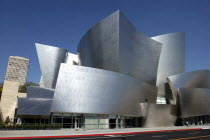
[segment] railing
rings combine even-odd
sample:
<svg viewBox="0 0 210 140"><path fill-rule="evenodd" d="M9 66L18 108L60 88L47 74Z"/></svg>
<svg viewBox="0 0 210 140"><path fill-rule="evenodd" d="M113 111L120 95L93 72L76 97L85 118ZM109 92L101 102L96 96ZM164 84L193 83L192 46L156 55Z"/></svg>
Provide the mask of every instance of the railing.
<svg viewBox="0 0 210 140"><path fill-rule="evenodd" d="M134 126L125 126L124 124L114 123L86 123L82 124L80 123L76 125L74 124L76 123L63 123L45 124L34 123L28 124L30 123L24 124L19 125L21 124L8 125L3 123L1 124L0 122L0 130L42 130L63 129L71 129L80 130L78 129L85 130L98 129L102 129L123 128L131 128Z"/></svg>
<svg viewBox="0 0 210 140"><path fill-rule="evenodd" d="M61 129L62 127L62 125L58 124L28 124L16 125L12 125L0 124L0 130L48 130L57 129Z"/></svg>

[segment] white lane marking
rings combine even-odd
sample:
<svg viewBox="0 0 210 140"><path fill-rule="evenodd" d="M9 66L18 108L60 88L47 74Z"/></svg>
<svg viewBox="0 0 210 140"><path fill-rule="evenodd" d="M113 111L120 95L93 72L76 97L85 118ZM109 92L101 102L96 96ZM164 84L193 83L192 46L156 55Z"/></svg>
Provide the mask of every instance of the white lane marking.
<svg viewBox="0 0 210 140"><path fill-rule="evenodd" d="M110 137L115 137L115 135L104 135ZM119 134L119 136L120 136L120 135Z"/></svg>
<svg viewBox="0 0 210 140"><path fill-rule="evenodd" d="M154 137L163 137L167 135L160 135L158 136L151 136Z"/></svg>
<svg viewBox="0 0 210 140"><path fill-rule="evenodd" d="M124 136L120 135L105 135L103 136L114 137L126 137L127 135Z"/></svg>
<svg viewBox="0 0 210 140"><path fill-rule="evenodd" d="M112 137L123 136L121 135L106 135L104 136Z"/></svg>

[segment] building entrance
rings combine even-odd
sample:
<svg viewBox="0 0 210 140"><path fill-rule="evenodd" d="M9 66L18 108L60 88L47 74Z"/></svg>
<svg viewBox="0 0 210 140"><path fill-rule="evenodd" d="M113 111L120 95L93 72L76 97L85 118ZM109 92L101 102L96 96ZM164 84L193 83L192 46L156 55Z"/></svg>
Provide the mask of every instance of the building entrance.
<svg viewBox="0 0 210 140"><path fill-rule="evenodd" d="M57 113L53 113L51 117L51 123L58 124L59 124L64 128L77 129L81 128L86 129L108 129L123 128L140 127L140 117L129 117L118 115L110 115L92 114L79 114Z"/></svg>
<svg viewBox="0 0 210 140"><path fill-rule="evenodd" d="M61 124L63 128L71 128L73 129L82 128L82 123L83 125L82 120L82 116L80 115L70 114L66 115L68 114L62 114L56 115L56 114L52 116L52 123Z"/></svg>
<svg viewBox="0 0 210 140"><path fill-rule="evenodd" d="M116 119L109 119L109 128L112 129L116 128Z"/></svg>

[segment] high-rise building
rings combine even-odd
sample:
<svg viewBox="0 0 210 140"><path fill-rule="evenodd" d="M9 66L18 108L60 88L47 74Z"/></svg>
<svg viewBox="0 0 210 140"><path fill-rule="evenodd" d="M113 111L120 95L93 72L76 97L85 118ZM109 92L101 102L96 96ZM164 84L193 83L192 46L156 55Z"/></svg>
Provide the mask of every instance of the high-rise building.
<svg viewBox="0 0 210 140"><path fill-rule="evenodd" d="M14 56L10 56L9 58L6 74L5 80L12 81L16 81L20 83L20 85L22 85L27 82L26 81L28 71L29 59L22 57Z"/></svg>

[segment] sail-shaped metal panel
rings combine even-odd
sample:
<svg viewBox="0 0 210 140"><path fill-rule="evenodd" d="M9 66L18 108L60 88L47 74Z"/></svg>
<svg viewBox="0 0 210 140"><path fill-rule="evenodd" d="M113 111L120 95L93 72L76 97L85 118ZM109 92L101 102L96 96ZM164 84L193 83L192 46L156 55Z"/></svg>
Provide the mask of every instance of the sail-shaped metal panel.
<svg viewBox="0 0 210 140"><path fill-rule="evenodd" d="M51 46L40 44L36 43L36 48L40 65L41 70L42 74L42 78L45 88L55 88L56 83L59 70L60 66L61 63L64 62L65 57L67 50L62 48L59 48Z"/></svg>
<svg viewBox="0 0 210 140"><path fill-rule="evenodd" d="M55 91L52 108L52 112L58 112L81 113L109 114L131 115L135 115L140 116L142 115L139 103L143 102L147 102L156 103L156 87L148 84L138 79L122 74L114 72L92 68L65 64L62 63L61 66Z"/></svg>
<svg viewBox="0 0 210 140"><path fill-rule="evenodd" d="M171 76L168 77L168 80L171 86L172 91L176 92L177 90L178 92L178 88L183 88L181 87L190 88L210 88L210 71L208 70L196 70L198 71L186 72L184 73Z"/></svg>
<svg viewBox="0 0 210 140"><path fill-rule="evenodd" d="M138 31L120 11L117 11L99 22L88 31L81 40L78 47L78 51L80 58L82 66L97 68L107 70L118 72L132 76L136 78L140 78L142 80L151 84L155 85L156 81L157 70L161 48L162 44L146 36Z"/></svg>
<svg viewBox="0 0 210 140"><path fill-rule="evenodd" d="M119 33L119 72L125 74L127 74L136 78L138 78L150 84L156 85L157 71L162 45L160 42L156 41L145 35L137 30L129 20L125 17L123 13L120 12L119 27L120 28Z"/></svg>
<svg viewBox="0 0 210 140"><path fill-rule="evenodd" d="M158 86L158 95L161 96L165 96L164 85L167 81L167 77L172 75L179 74L185 72L185 33L181 32L175 32L177 33L173 33L165 34L153 37L151 38L163 44L159 61L157 76L157 79L156 86Z"/></svg>
<svg viewBox="0 0 210 140"><path fill-rule="evenodd" d="M102 69L114 71L118 71L119 67L119 16L119 11L117 11L109 16L102 20L91 28L83 37L80 41L79 45L78 46L78 52L80 57L81 65L84 66Z"/></svg>

